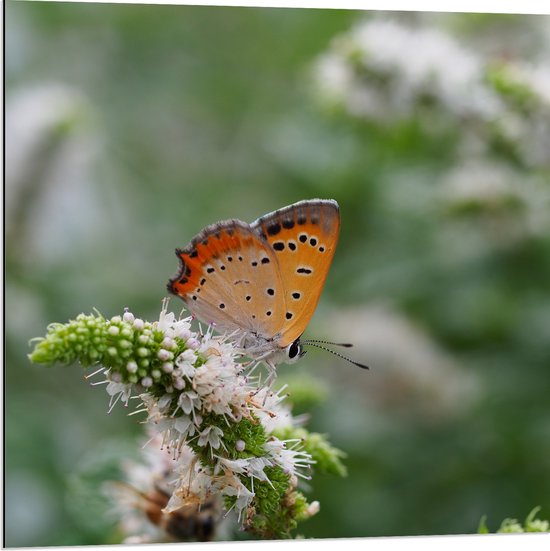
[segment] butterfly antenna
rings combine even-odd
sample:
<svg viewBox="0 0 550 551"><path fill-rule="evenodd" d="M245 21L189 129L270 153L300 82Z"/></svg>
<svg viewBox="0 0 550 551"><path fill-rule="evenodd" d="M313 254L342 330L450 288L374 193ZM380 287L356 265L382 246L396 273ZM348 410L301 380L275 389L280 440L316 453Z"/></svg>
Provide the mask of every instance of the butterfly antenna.
<svg viewBox="0 0 550 551"><path fill-rule="evenodd" d="M353 344L349 343L337 343L329 341L321 340L317 340L307 339L309 340L301 341L302 344L318 343L321 344L328 344L328 345L345 347L350 348L348 347L353 347Z"/></svg>
<svg viewBox="0 0 550 551"><path fill-rule="evenodd" d="M347 361L352 364L363 369L369 369L369 367L361 363L355 361L337 352L326 347L318 343L320 343L325 341L313 341L310 340L301 342L300 344L313 346L326 351L342 359ZM333 344L335 343L330 343Z"/></svg>

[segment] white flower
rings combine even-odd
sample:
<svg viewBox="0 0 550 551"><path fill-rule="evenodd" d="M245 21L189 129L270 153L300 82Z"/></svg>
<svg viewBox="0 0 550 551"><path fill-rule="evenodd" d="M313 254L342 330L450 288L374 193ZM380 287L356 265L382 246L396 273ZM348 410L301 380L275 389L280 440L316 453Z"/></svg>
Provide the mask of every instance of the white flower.
<svg viewBox="0 0 550 551"><path fill-rule="evenodd" d="M197 360L197 355L193 350L187 349L181 354L176 358L175 363L179 370L178 374L181 376L185 376L190 379L194 376L195 372L194 364Z"/></svg>
<svg viewBox="0 0 550 551"><path fill-rule="evenodd" d="M291 414L290 407L282 402L287 397L283 393L287 386L284 386L275 393L267 387L261 388L255 395L255 402L264 406L255 410L255 415L260 419L267 433L271 433L275 429L289 426L294 424L294 420Z"/></svg>
<svg viewBox="0 0 550 551"><path fill-rule="evenodd" d="M111 397L109 404L109 413L120 399L127 406L130 398L133 387L133 384L127 384L119 382L111 381L107 384L106 391Z"/></svg>
<svg viewBox="0 0 550 551"><path fill-rule="evenodd" d="M135 329L139 331L144 329L145 325L145 322L139 318L135 318L132 324Z"/></svg>
<svg viewBox="0 0 550 551"><path fill-rule="evenodd" d="M141 383L144 388L148 388L152 386L153 385L153 381L151 377L150 377L147 376L142 378Z"/></svg>
<svg viewBox="0 0 550 551"><path fill-rule="evenodd" d="M195 350L199 348L200 344L197 338L192 336L189 338L188 338L186 343L189 348L193 350Z"/></svg>
<svg viewBox="0 0 550 551"><path fill-rule="evenodd" d="M173 358L173 354L169 351L163 348L161 348L158 353L157 355L158 359L164 362Z"/></svg>
<svg viewBox="0 0 550 551"><path fill-rule="evenodd" d="M127 364L126 368L129 373L136 373L138 369L138 366L136 362L132 360L130 360Z"/></svg>
<svg viewBox="0 0 550 551"><path fill-rule="evenodd" d="M192 350L188 349L178 356L178 360L181 362L189 363L193 364L196 362L197 358L196 352Z"/></svg>
<svg viewBox="0 0 550 551"><path fill-rule="evenodd" d="M220 448L221 442L220 438L223 437L223 431L219 427L213 426L209 426L201 432L198 442L198 446L204 446L207 444L209 444L211 448L216 449Z"/></svg>
<svg viewBox="0 0 550 551"><path fill-rule="evenodd" d="M309 504L309 505L306 512L308 517L314 516L316 514L320 511L320 504L318 501L314 501Z"/></svg>
<svg viewBox="0 0 550 551"><path fill-rule="evenodd" d="M126 310L122 318L124 322L131 324L134 322L135 318L135 316L128 310Z"/></svg>
<svg viewBox="0 0 550 551"><path fill-rule="evenodd" d="M235 508L237 509L240 521L242 511L250 505L255 495L255 493L251 491L235 476L229 476L223 485L219 485L222 495L231 496L236 496Z"/></svg>
<svg viewBox="0 0 550 551"><path fill-rule="evenodd" d="M178 398L178 407L181 408L184 413L187 414L191 413L196 407L197 410L200 406L200 399L197 393L192 391L187 391L180 394Z"/></svg>
<svg viewBox="0 0 550 551"><path fill-rule="evenodd" d="M311 457L307 452L293 449L286 446L288 442L282 441L274 437L272 440L263 445L266 452L273 460L273 462L282 468L284 472L293 476L299 476L303 478L309 478L297 470L307 468L314 462Z"/></svg>
<svg viewBox="0 0 550 551"><path fill-rule="evenodd" d="M174 369L173 363L171 362L166 362L162 364L162 370L166 373L172 373Z"/></svg>
<svg viewBox="0 0 550 551"><path fill-rule="evenodd" d="M173 380L173 385L175 389L179 390L183 390L185 387L185 381L180 377L175 376Z"/></svg>
<svg viewBox="0 0 550 551"><path fill-rule="evenodd" d="M168 393L164 395L157 401L157 406L160 412L165 413L167 412L170 405L172 401L173 397L171 394Z"/></svg>
<svg viewBox="0 0 550 551"><path fill-rule="evenodd" d="M450 36L438 30L429 28L410 28L393 21L374 19L358 25L348 33L342 35L335 40L329 52L322 57L317 66L317 79L322 94L332 101L342 101L350 113L379 120L386 120L409 116L426 95L435 98L448 110L460 116L476 115L486 120L493 120L502 110L502 103L495 93L485 84L485 61L476 51L465 49ZM357 60L362 66L357 70ZM373 80L369 80L369 75L374 75Z"/></svg>
<svg viewBox="0 0 550 551"><path fill-rule="evenodd" d="M176 320L175 313L167 311L168 305L168 299L164 299L163 302L161 311L158 322L156 322L156 328L164 333L166 337L173 340L176 337L187 339L191 335L190 326L191 317L178 320Z"/></svg>
<svg viewBox="0 0 550 551"><path fill-rule="evenodd" d="M247 407L247 401L250 390L244 378L238 374L242 367L235 363L232 357L222 355L212 354L202 366L196 368L193 380L193 387L201 397L205 411L231 416ZM210 348L216 352L220 352L220 348Z"/></svg>
<svg viewBox="0 0 550 551"><path fill-rule="evenodd" d="M185 476L180 473L179 481L181 484L173 493L164 510L167 513L175 511L193 501L200 503L204 503L207 499L211 497L213 493L212 488L214 480L211 476L204 472L198 472L194 461L191 464L193 474L190 482L189 476Z"/></svg>
<svg viewBox="0 0 550 551"><path fill-rule="evenodd" d="M272 466L272 462L266 457L254 457L249 460L248 465L248 470L249 476L252 476L262 481L268 482L272 486L271 482L265 473L264 468L268 466Z"/></svg>
<svg viewBox="0 0 550 551"><path fill-rule="evenodd" d="M249 459L245 459L247 458L233 460L226 458L217 456L218 462L218 467L222 468L226 471L243 474L248 472Z"/></svg>
<svg viewBox="0 0 550 551"><path fill-rule="evenodd" d="M174 429L180 433L182 438L186 438L194 435L196 431L196 426L188 415L183 415L176 418L174 422Z"/></svg>

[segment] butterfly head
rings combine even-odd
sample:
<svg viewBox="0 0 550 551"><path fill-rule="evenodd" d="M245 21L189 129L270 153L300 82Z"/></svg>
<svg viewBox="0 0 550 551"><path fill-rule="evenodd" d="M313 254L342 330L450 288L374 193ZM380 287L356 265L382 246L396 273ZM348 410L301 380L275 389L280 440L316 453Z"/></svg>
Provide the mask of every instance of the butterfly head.
<svg viewBox="0 0 550 551"><path fill-rule="evenodd" d="M307 352L303 348L299 338L294 341L284 349L286 359L283 359L284 363L291 364L296 362Z"/></svg>

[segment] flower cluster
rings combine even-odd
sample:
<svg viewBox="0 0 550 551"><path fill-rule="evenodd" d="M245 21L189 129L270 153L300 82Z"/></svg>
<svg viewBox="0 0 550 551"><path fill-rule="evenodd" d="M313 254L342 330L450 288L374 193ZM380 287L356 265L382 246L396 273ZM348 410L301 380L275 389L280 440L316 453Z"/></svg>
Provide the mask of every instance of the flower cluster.
<svg viewBox="0 0 550 551"><path fill-rule="evenodd" d="M345 472L339 460L341 452L331 447L321 435L314 435L298 425L285 401L284 388L277 392L260 384L260 377L250 377L251 364L227 337L214 335L211 326L205 333L192 331L190 317L177 319L164 302L159 321L152 323L141 320L128 311L109 320L98 314L82 315L67 324L52 324L45 339L39 339L30 357L33 362L51 364L56 362L71 363L77 360L84 366L101 365L89 377L105 376L93 385L104 384L110 397L110 409L120 402L127 406L132 397L139 398L141 406L134 412L145 412L153 443L160 439L160 446L174 461L171 490L164 509L168 515L192 504L204 504L219 498L228 511L234 509L243 527L263 537L287 537L298 522L317 512L318 503L309 504L297 487L299 478L310 478L311 466L318 462L321 469L341 474Z"/></svg>
<svg viewBox="0 0 550 551"><path fill-rule="evenodd" d="M535 60L530 64L511 56L506 59L462 43L447 31L428 26L405 24L376 16L359 24L334 39L330 47L317 61L314 72L317 94L325 104L341 108L350 115L376 125L390 126L413 120L428 134L447 132L452 134L458 123L463 124L468 135L462 147L472 154L472 147L483 153L485 147L506 151L509 157L530 168L548 169L550 141L550 109L549 78L544 61Z"/></svg>
<svg viewBox="0 0 550 551"><path fill-rule="evenodd" d="M433 197L433 180L442 182L435 196L452 229L456 226L473 235L471 240L507 248L547 234L550 227L550 200L545 184L550 166L550 102L548 71L542 61L534 59L529 63L514 54L504 58L489 50L466 43L446 29L422 24L422 19L406 23L375 16L358 24L335 38L326 52L320 56L314 68L315 90L322 103L386 136L392 136L392 129L407 128L418 141L430 144L449 143L448 154L452 156L445 168L446 174L434 174L429 185L418 190ZM413 202L417 194L409 193Z"/></svg>
<svg viewBox="0 0 550 551"><path fill-rule="evenodd" d="M457 115L491 118L499 107L499 100L482 85L483 67L477 57L457 44L447 35L435 29L414 30L393 21L375 19L359 25L335 40L332 49L320 59L318 67L318 79L324 93L333 100L342 101L351 114L377 119L381 117L395 119L409 116L418 104L430 98L439 102Z"/></svg>

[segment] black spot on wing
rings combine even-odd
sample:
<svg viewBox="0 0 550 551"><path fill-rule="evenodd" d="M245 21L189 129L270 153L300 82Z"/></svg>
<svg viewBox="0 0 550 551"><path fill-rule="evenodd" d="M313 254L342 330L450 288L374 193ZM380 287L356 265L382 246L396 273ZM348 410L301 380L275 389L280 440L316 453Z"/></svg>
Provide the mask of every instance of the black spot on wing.
<svg viewBox="0 0 550 551"><path fill-rule="evenodd" d="M295 225L294 220L290 219L284 219L282 223L284 229L292 229L294 226Z"/></svg>
<svg viewBox="0 0 550 551"><path fill-rule="evenodd" d="M269 235L277 235L281 230L281 225L277 222L272 222L266 228Z"/></svg>

